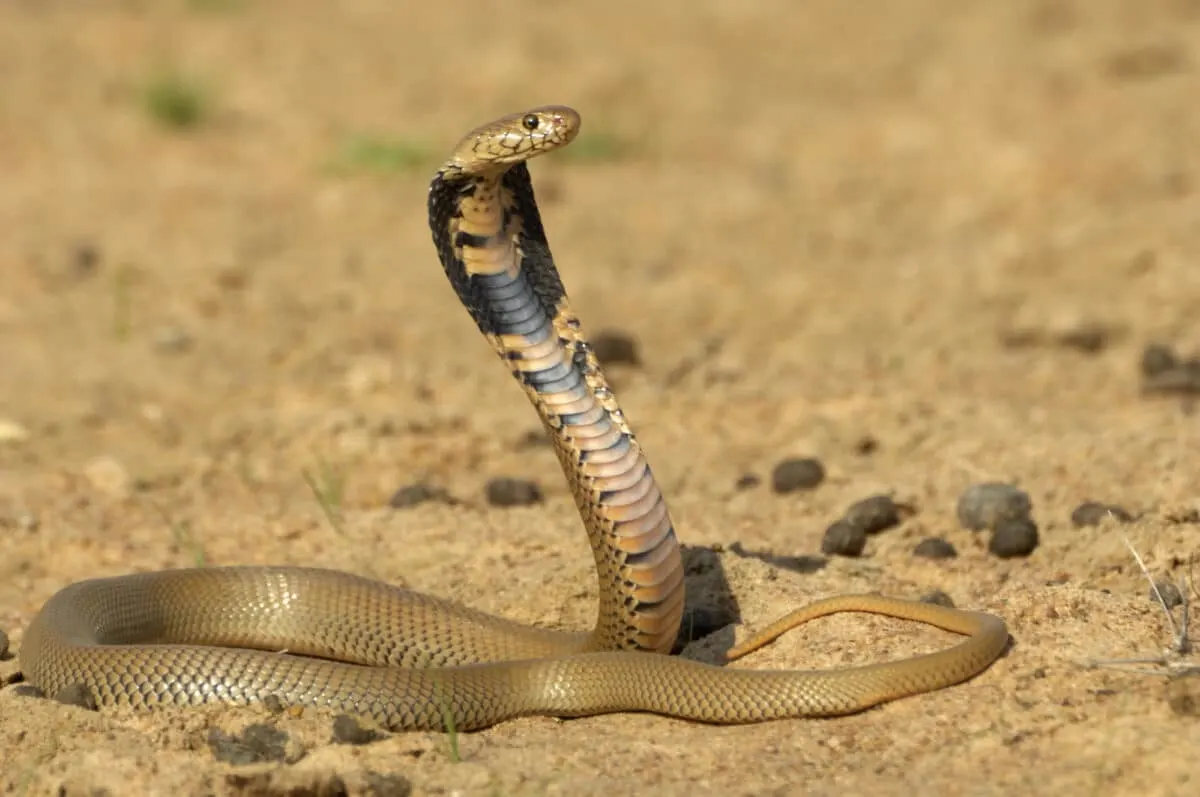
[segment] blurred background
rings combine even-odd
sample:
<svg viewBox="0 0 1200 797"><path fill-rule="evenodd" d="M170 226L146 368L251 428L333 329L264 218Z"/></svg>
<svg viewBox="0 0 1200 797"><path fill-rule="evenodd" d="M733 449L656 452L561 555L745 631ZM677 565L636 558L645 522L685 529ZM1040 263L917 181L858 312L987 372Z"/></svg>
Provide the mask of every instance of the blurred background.
<svg viewBox="0 0 1200 797"><path fill-rule="evenodd" d="M580 109L585 132L568 151L533 165L549 233L572 296L589 330L613 326L637 337L650 369L666 375L699 356L731 391L819 400L848 391L917 387L930 396L946 382L996 395L1033 384L1084 404L1109 402L1096 385L1134 378L1137 348L1110 350L1064 382L1059 360L996 353L997 335L1024 339L1075 332L1138 343L1151 337L1200 348L1196 178L1198 4L1189 0L995 3L904 0L853 13L839 2L618 2L581 6L526 0L506 4L358 2L344 7L295 0L13 1L0 6L0 331L3 349L0 416L28 432L29 444L0 450L8 466L70 461L115 447L139 473L239 424L260 431L298 412L287 435L309 435L313 419L342 401L338 388L370 393L379 379L403 392L437 389L434 404L453 415L475 413L473 385L506 390L496 412L505 419L530 417L448 290L429 242L423 203L428 176L467 129L502 113L552 101Z"/></svg>

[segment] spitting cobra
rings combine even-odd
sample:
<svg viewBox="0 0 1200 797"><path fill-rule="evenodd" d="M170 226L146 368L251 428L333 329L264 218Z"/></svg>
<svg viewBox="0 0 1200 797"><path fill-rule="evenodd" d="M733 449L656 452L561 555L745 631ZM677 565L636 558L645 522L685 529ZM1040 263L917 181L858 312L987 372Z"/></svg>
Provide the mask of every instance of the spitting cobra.
<svg viewBox="0 0 1200 797"><path fill-rule="evenodd" d="M887 701L961 683L984 670L1001 654L1009 639L1004 621L993 615L871 595L830 598L794 612L726 654L735 659L807 620L837 612L857 611L922 622L967 636L953 648L904 660L836 670L766 671L710 665L668 654L679 630L684 604L684 573L676 532L653 472L571 307L550 252L526 161L572 142L581 126L580 114L564 106L547 106L501 118L469 132L433 177L428 194L428 219L438 256L455 293L533 404L553 444L590 539L599 580L598 618L591 632L568 632L527 626L423 594L333 570L286 567L217 567L144 573L76 582L55 594L31 623L20 651L26 679L49 695L74 684L86 687L98 705L150 708L219 702L247 704L270 699L289 705L326 707L367 717L394 730L477 729L527 715L574 716L640 711L714 724L850 714Z"/></svg>

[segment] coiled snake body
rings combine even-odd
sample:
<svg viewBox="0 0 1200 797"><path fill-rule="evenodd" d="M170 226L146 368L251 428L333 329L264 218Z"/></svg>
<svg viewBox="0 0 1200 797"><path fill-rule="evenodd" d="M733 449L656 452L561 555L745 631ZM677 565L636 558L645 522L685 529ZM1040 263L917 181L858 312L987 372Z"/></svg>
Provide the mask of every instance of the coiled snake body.
<svg viewBox="0 0 1200 797"><path fill-rule="evenodd" d="M698 721L729 723L853 713L881 702L957 684L986 669L1009 641L1004 621L991 615L875 596L849 596L820 601L779 621L729 654L734 659L808 619L840 611L862 611L924 622L968 636L954 648L902 661L831 671L758 671L717 667L667 655L680 627L684 592L680 551L668 510L649 466L570 307L546 240L526 164L527 159L570 143L581 125L576 111L553 105L502 118L468 133L432 180L428 200L429 221L438 254L456 294L524 390L552 438L593 547L601 595L594 630L574 634L525 626L431 597L336 571L285 567L237 567L166 571L84 581L67 586L49 600L26 633L20 659L26 678L49 695L71 684L84 684L99 705L150 707L218 702L248 703L274 697L289 705L322 705L370 717L392 729L475 729L523 715L575 716L618 711L645 711Z"/></svg>

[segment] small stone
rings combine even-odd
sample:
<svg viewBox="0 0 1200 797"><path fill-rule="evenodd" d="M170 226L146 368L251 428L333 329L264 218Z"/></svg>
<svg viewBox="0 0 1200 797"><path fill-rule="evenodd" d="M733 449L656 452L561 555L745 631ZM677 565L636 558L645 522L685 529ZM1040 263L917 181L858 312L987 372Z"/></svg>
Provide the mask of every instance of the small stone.
<svg viewBox="0 0 1200 797"><path fill-rule="evenodd" d="M1056 342L1062 347L1075 349L1087 354L1095 354L1104 350L1112 341L1117 332L1112 328L1098 323L1082 323L1073 328L1060 331L1056 337Z"/></svg>
<svg viewBox="0 0 1200 797"><path fill-rule="evenodd" d="M398 488L390 497L388 503L389 507L396 509L408 508L425 502L436 501L447 503L453 503L453 499L445 490L422 483L416 483Z"/></svg>
<svg viewBox="0 0 1200 797"><path fill-rule="evenodd" d="M37 516L30 512L23 512L17 515L16 522L17 526L21 531L32 532L37 530L40 524Z"/></svg>
<svg viewBox="0 0 1200 797"><path fill-rule="evenodd" d="M822 539L821 552L827 555L837 555L849 557L856 557L862 554L866 544L867 532L859 526L853 525L843 520L838 520L827 528Z"/></svg>
<svg viewBox="0 0 1200 797"><path fill-rule="evenodd" d="M1144 393L1148 394L1193 396L1200 395L1200 358L1195 357L1177 362L1170 368L1151 375L1144 375L1142 389Z"/></svg>
<svg viewBox="0 0 1200 797"><path fill-rule="evenodd" d="M900 523L900 513L898 507L892 498L886 495L875 495L858 501L851 505L847 510L843 518L845 522L860 528L867 534L875 534L894 527Z"/></svg>
<svg viewBox="0 0 1200 797"><path fill-rule="evenodd" d="M1169 346L1159 343L1149 343L1144 347L1141 359L1141 372L1143 376L1151 378L1173 370L1178 366L1178 359L1173 349Z"/></svg>
<svg viewBox="0 0 1200 797"><path fill-rule="evenodd" d="M591 347L596 357L602 365L611 365L620 364L638 367L642 365L636 340L631 336L623 332L612 330L604 330L595 335L591 342Z"/></svg>
<svg viewBox="0 0 1200 797"><path fill-rule="evenodd" d="M217 760L235 765L245 765L254 763L283 761L293 763L303 757L303 750L290 742L288 734L270 726L259 723L248 726L240 736L229 735L217 728L210 729L207 742Z"/></svg>
<svg viewBox="0 0 1200 797"><path fill-rule="evenodd" d="M879 441L873 437L868 435L860 438L854 443L854 452L860 456L868 456L877 452L880 447Z"/></svg>
<svg viewBox="0 0 1200 797"><path fill-rule="evenodd" d="M918 557L937 560L957 557L957 552L953 544L943 538L937 537L930 537L924 539L913 548L913 555Z"/></svg>
<svg viewBox="0 0 1200 797"><path fill-rule="evenodd" d="M1133 520L1133 516L1120 506L1103 504L1098 502L1089 501L1081 504L1071 513L1071 520L1074 526L1078 528L1100 525L1104 521L1110 518L1120 523L1127 523Z"/></svg>
<svg viewBox="0 0 1200 797"><path fill-rule="evenodd" d="M2 418L0 418L0 445L8 443L16 444L26 440L31 436L28 429L14 420Z"/></svg>
<svg viewBox="0 0 1200 797"><path fill-rule="evenodd" d="M1183 595L1178 585L1173 582L1164 580L1155 581L1153 588L1149 589L1149 596L1151 601L1157 603L1161 601L1168 610L1183 604L1184 600Z"/></svg>
<svg viewBox="0 0 1200 797"><path fill-rule="evenodd" d="M527 430L516 442L515 448L519 450L526 449L546 447L552 447L554 442L544 429L540 428Z"/></svg>
<svg viewBox="0 0 1200 797"><path fill-rule="evenodd" d="M122 499L128 497L132 491L133 481L124 466L116 459L110 456L100 456L87 463L83 469L83 474L95 489L113 498Z"/></svg>
<svg viewBox="0 0 1200 797"><path fill-rule="evenodd" d="M355 718L347 714L340 714L333 720L332 731L332 741L339 744L364 745L385 738L384 735L370 728L362 726Z"/></svg>
<svg viewBox="0 0 1200 797"><path fill-rule="evenodd" d="M989 542L989 551L1000 558L1008 558L1028 556L1036 549L1039 541L1038 528L1036 524L1028 518L1006 518L998 523Z"/></svg>
<svg viewBox="0 0 1200 797"><path fill-rule="evenodd" d="M194 339L187 331L175 325L163 325L154 330L152 337L152 343L159 352L175 354L185 352L192 347Z"/></svg>
<svg viewBox="0 0 1200 797"><path fill-rule="evenodd" d="M272 714L282 714L287 709L281 698L275 694L267 694L262 699L262 704L267 711Z"/></svg>
<svg viewBox="0 0 1200 797"><path fill-rule="evenodd" d="M63 687L54 694L53 699L62 704L80 707L92 711L97 710L97 704L92 693L85 684L76 682Z"/></svg>
<svg viewBox="0 0 1200 797"><path fill-rule="evenodd" d="M366 770L365 778L371 797L409 797L412 793L412 787L410 781L402 775L394 774L382 774L372 770Z"/></svg>
<svg viewBox="0 0 1200 797"><path fill-rule="evenodd" d="M1173 678L1167 684L1167 701L1168 705L1174 713L1181 716L1200 717L1200 672L1193 672Z"/></svg>
<svg viewBox="0 0 1200 797"><path fill-rule="evenodd" d="M783 494L795 491L815 488L824 480L825 471L821 462L814 458L791 458L780 461L774 468L772 474L772 486L775 493Z"/></svg>
<svg viewBox="0 0 1200 797"><path fill-rule="evenodd" d="M937 605L949 608L954 608L954 603L951 597L945 592L941 590L933 590L923 595L919 598L919 602L928 604Z"/></svg>
<svg viewBox="0 0 1200 797"><path fill-rule="evenodd" d="M957 517L962 528L975 531L987 529L996 529L1003 520L1027 519L1031 513L1032 505L1028 494L1012 485L992 482L972 485L961 495L957 505Z"/></svg>
<svg viewBox="0 0 1200 797"><path fill-rule="evenodd" d="M745 473L739 477L735 484L736 490L746 490L755 488L761 483L761 479L758 475L751 473Z"/></svg>
<svg viewBox="0 0 1200 797"><path fill-rule="evenodd" d="M79 277L86 277L95 272L100 263L101 257L99 249L94 243L87 241L81 241L75 245L71 253L71 270Z"/></svg>
<svg viewBox="0 0 1200 797"><path fill-rule="evenodd" d="M527 506L536 504L542 501L543 495L537 484L529 480L506 477L497 477L488 481L485 488L486 497L489 504L493 506L502 507Z"/></svg>

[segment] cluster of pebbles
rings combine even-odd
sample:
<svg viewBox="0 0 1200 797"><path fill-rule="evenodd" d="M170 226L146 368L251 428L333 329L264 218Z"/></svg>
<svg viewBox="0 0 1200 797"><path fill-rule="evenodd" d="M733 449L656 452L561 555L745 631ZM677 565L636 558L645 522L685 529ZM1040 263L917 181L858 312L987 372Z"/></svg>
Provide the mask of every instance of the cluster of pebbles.
<svg viewBox="0 0 1200 797"><path fill-rule="evenodd" d="M961 494L955 507L958 525L964 530L989 533L988 551L998 558L1026 557L1036 549L1040 541L1039 528L1033 517L1033 505L1028 493L1011 484L995 482L973 484ZM867 497L853 503L826 529L821 546L823 554L856 557L863 553L868 538L899 525L914 512L912 507L898 503L889 496L880 494ZM818 460L810 457L780 460L772 472L772 490L781 494L814 489L823 481L825 469ZM1109 520L1125 524L1135 519L1124 507L1088 500L1075 508L1069 518L1075 527L1094 526ZM912 548L915 556L933 559L951 558L957 555L955 547L943 537L925 537ZM742 476L736 487L743 489L756 483L754 476Z"/></svg>

